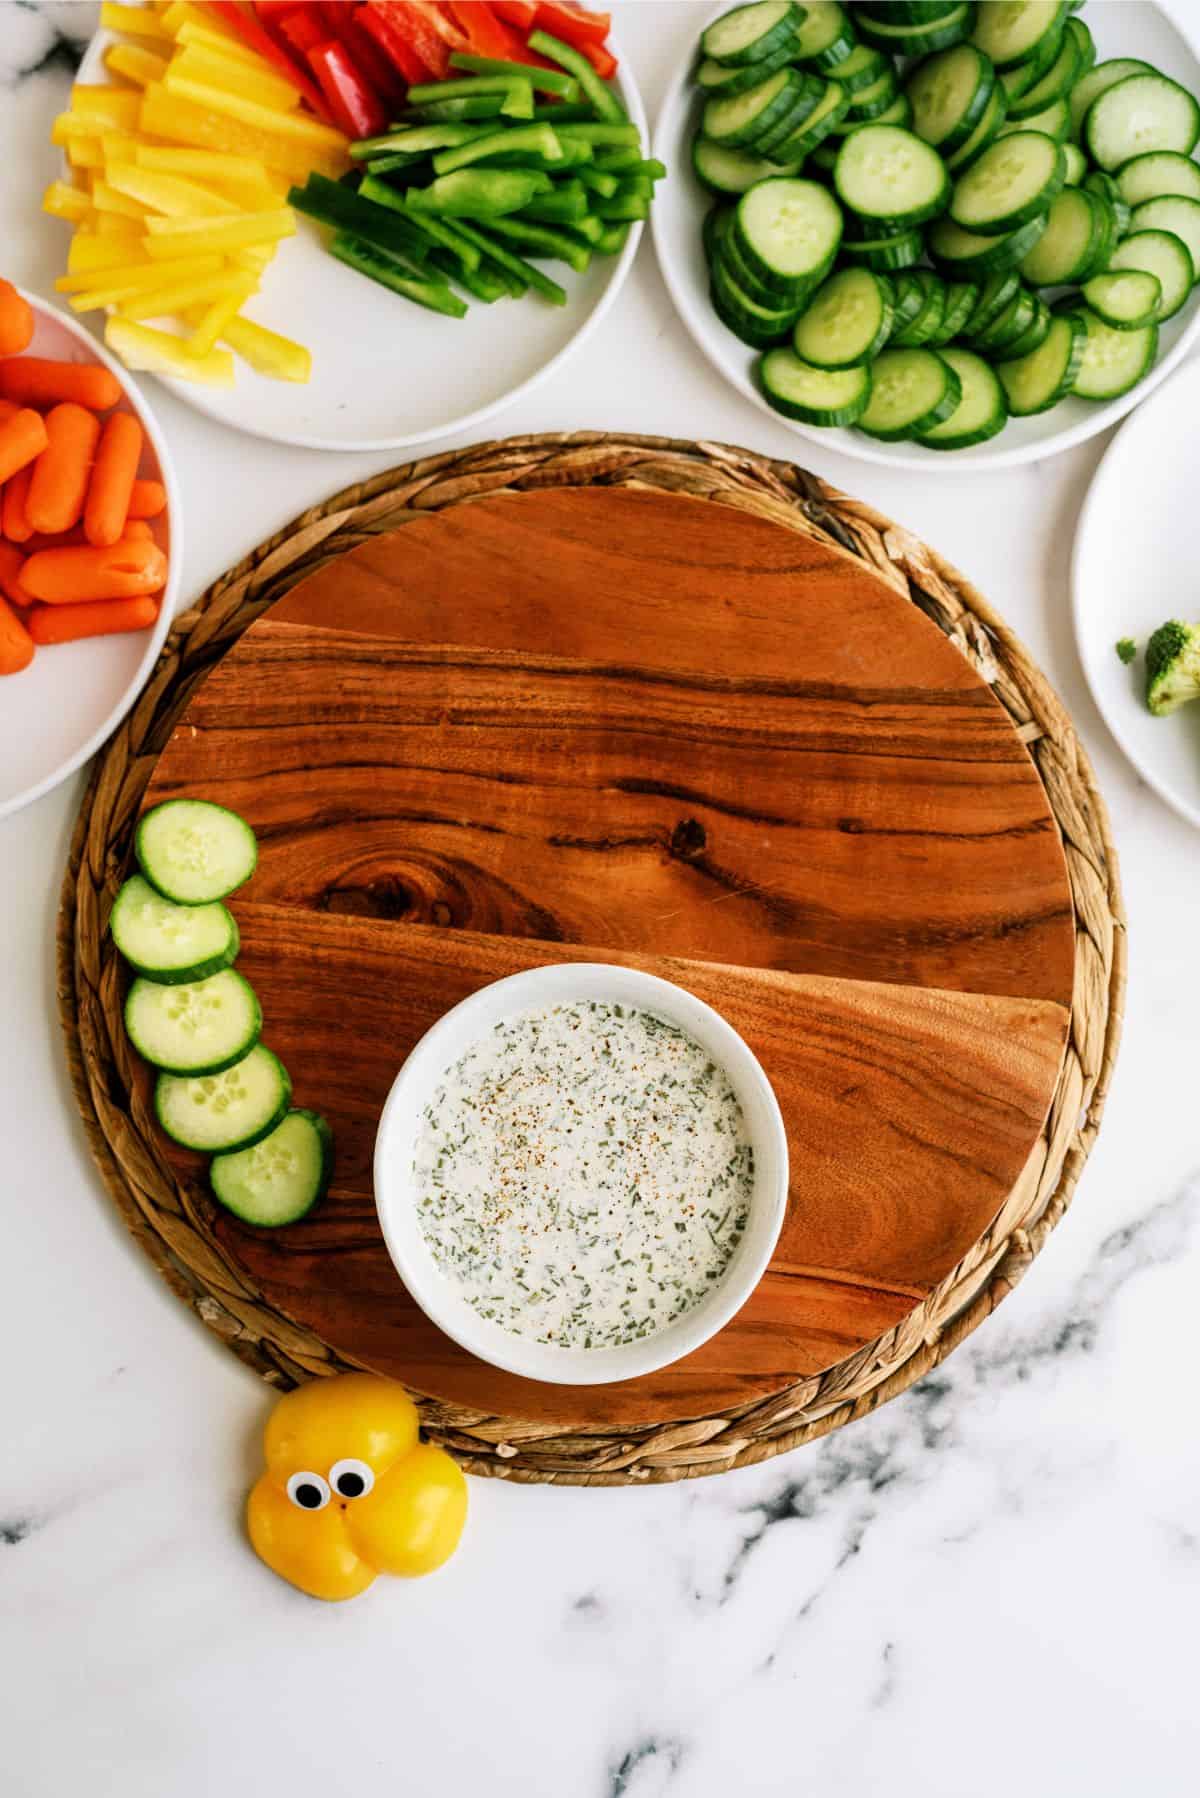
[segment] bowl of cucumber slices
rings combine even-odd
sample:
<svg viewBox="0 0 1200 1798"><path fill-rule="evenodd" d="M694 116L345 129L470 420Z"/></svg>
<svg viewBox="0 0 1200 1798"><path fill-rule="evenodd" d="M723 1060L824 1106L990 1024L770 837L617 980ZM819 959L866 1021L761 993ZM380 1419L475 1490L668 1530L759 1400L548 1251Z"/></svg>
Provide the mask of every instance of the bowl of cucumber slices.
<svg viewBox="0 0 1200 1798"><path fill-rule="evenodd" d="M1200 337L1200 58L1183 27L1184 8L1134 0L1085 7L1077 0L862 0L757 0L714 9L665 99L654 151L672 170L651 225L663 275L685 326L713 365L755 405L847 454L876 463L968 469L1022 464L1070 447L1115 423L1168 375Z"/></svg>

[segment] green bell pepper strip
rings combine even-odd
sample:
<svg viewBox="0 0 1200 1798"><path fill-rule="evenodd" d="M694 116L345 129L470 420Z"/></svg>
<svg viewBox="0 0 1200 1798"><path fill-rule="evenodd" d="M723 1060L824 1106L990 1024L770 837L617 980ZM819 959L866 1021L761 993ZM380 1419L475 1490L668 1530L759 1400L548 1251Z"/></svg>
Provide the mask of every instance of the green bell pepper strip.
<svg viewBox="0 0 1200 1798"><path fill-rule="evenodd" d="M616 198L609 200L597 199L591 210L595 216L606 222L631 222L643 220L648 216L650 201L644 196L631 194L619 194Z"/></svg>
<svg viewBox="0 0 1200 1798"><path fill-rule="evenodd" d="M616 93L603 82L586 57L572 46L544 31L534 30L526 41L528 49L556 64L577 79L582 96L593 106L598 119L615 121L625 118L625 111Z"/></svg>
<svg viewBox="0 0 1200 1798"><path fill-rule="evenodd" d="M349 155L356 160L371 160L382 154L426 154L445 148L458 146L488 133L490 127L447 121L422 125L416 124L398 127L383 135L358 141L349 145Z"/></svg>
<svg viewBox="0 0 1200 1798"><path fill-rule="evenodd" d="M577 179L588 191L609 199L616 196L620 184L617 175L599 170L592 167L583 167L578 172Z"/></svg>
<svg viewBox="0 0 1200 1798"><path fill-rule="evenodd" d="M594 123L566 124L558 128L559 134L564 140L586 142L594 146L638 148L640 157L640 134L636 126L628 122L617 122L608 120Z"/></svg>
<svg viewBox="0 0 1200 1798"><path fill-rule="evenodd" d="M472 271L479 267L480 254L476 248L460 237L453 227L427 214L418 219L414 218L406 203L404 195L381 181L368 177L362 182L359 192L364 200L402 214L411 228L427 237L431 247L438 246L454 255L465 268Z"/></svg>
<svg viewBox="0 0 1200 1798"><path fill-rule="evenodd" d="M557 128L559 124L593 122L595 117L592 107L584 104L566 103L535 104L534 120L538 122L546 122Z"/></svg>
<svg viewBox="0 0 1200 1798"><path fill-rule="evenodd" d="M428 187L407 190L406 205L421 217L427 211L451 218L488 220L520 209L539 193L552 190L552 184L547 176L535 171L475 167L456 171L439 177Z"/></svg>
<svg viewBox="0 0 1200 1798"><path fill-rule="evenodd" d="M304 188L292 187L287 200L292 207L317 221L348 233L390 253L423 262L431 245L431 240L415 219L397 217L384 208L367 200L340 183L313 173Z"/></svg>
<svg viewBox="0 0 1200 1798"><path fill-rule="evenodd" d="M505 216L488 220L488 229L495 235L512 242L528 254L565 261L577 274L585 272L590 262L591 254L587 246L567 236L562 232L537 224Z"/></svg>
<svg viewBox="0 0 1200 1798"><path fill-rule="evenodd" d="M519 153L538 157L549 165L562 160L562 148L554 131L546 124L533 123L496 131L466 144L437 152L432 159L435 175L443 175L498 154L511 155Z"/></svg>
<svg viewBox="0 0 1200 1798"><path fill-rule="evenodd" d="M603 255L617 254L624 246L628 238L630 227L629 223L611 224L596 244L597 253Z"/></svg>
<svg viewBox="0 0 1200 1798"><path fill-rule="evenodd" d="M401 259L346 232L338 231L332 240L331 249L334 256L348 266L422 306L448 316L460 318L466 315L468 307L445 282L422 279L409 270Z"/></svg>
<svg viewBox="0 0 1200 1798"><path fill-rule="evenodd" d="M484 304L492 304L500 299L509 297L512 290L507 280L499 270L482 266L482 252L477 251L475 246L469 246L480 258L480 266L470 269L459 264L452 252L435 248L430 259L435 267L441 270Z"/></svg>
<svg viewBox="0 0 1200 1798"><path fill-rule="evenodd" d="M508 250L505 246L496 243L490 233L494 226L493 220L487 230L461 222L459 228L463 234L504 270L512 273L525 281L526 285L554 304L565 305L568 297L565 290L532 264Z"/></svg>
<svg viewBox="0 0 1200 1798"><path fill-rule="evenodd" d="M452 67L469 71L482 76L502 76L510 80L529 81L536 91L558 95L567 103L578 101L580 90L578 80L563 71L544 69L531 65L454 51L449 58Z"/></svg>
<svg viewBox="0 0 1200 1798"><path fill-rule="evenodd" d="M504 115L531 120L533 111L533 87L528 77L490 76L483 75L457 81L451 80L413 85L408 89L407 106L419 108L447 101L473 98L489 94L499 93L504 97L500 109Z"/></svg>
<svg viewBox="0 0 1200 1798"><path fill-rule="evenodd" d="M588 196L580 181L574 180L557 185L552 193L542 194L538 196L522 209L520 216L543 222L553 223L572 223L586 217L588 212Z"/></svg>

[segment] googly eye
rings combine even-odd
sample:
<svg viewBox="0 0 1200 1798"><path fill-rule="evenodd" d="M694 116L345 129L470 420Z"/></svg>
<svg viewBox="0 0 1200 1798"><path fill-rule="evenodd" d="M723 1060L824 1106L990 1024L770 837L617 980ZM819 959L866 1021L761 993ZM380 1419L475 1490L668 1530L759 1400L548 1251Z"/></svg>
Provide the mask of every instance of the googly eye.
<svg viewBox="0 0 1200 1798"><path fill-rule="evenodd" d="M329 1485L321 1475L308 1471L298 1471L289 1477L286 1488L288 1499L299 1509L315 1512L323 1509L330 1501L331 1494Z"/></svg>
<svg viewBox="0 0 1200 1798"><path fill-rule="evenodd" d="M334 1491L343 1499L352 1499L364 1496L371 1491L374 1483L374 1472L364 1461L354 1458L345 1458L337 1462L330 1470L329 1481Z"/></svg>

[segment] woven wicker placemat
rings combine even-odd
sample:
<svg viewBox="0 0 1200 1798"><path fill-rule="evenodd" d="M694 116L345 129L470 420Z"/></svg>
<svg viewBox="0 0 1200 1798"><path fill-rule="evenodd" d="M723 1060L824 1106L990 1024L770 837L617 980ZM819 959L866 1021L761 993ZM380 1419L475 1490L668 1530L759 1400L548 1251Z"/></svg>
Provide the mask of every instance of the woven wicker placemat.
<svg viewBox="0 0 1200 1798"><path fill-rule="evenodd" d="M469 1470L520 1480L596 1484L668 1481L755 1463L829 1433L897 1395L935 1367L1011 1290L1065 1212L1097 1130L1119 1039L1125 971L1125 928L1117 864L1104 805L1070 719L1027 653L972 586L932 550L864 504L849 498L798 467L727 445L594 433L513 438L422 459L351 488L309 511L248 556L177 619L143 696L98 759L77 820L63 887L58 938L58 996L71 1074L93 1154L124 1219L169 1284L238 1355L276 1387L345 1367L330 1347L266 1303L209 1232L210 1200L177 1177L161 1154L149 1110L134 1088L132 1059L121 1021L120 967L106 930L109 908L130 864L132 825L156 760L198 684L243 631L289 588L327 561L418 516L500 492L603 484L675 491L756 514L850 551L874 568L944 632L992 687L1034 760L1062 835L1076 911L1075 982L1068 1046L1044 1132L1020 1181L991 1226L941 1285L899 1325L846 1360L766 1400L688 1422L624 1430L572 1431L481 1414L431 1399L420 1400L426 1434L455 1453Z"/></svg>

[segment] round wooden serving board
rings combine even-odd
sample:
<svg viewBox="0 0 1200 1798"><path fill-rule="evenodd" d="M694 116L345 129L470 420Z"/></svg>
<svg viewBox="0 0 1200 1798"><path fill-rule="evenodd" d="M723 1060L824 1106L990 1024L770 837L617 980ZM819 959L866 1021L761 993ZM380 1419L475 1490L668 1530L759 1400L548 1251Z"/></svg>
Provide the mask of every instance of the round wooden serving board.
<svg viewBox="0 0 1200 1798"><path fill-rule="evenodd" d="M208 1288L263 1340L274 1336L295 1373L350 1363L395 1375L426 1397L433 1434L485 1462L554 1441L532 1476L602 1477L638 1462L677 1473L754 1457L752 1442L722 1459L695 1447L752 1415L782 1447L780 1424L817 1400L812 1428L860 1378L868 1392L935 1338L954 1292L975 1297L1047 1201L1100 1065L1078 1081L1079 881L1059 832L1063 813L1028 751L1040 728L1014 726L1010 645L945 624L951 597L928 562L924 594L898 572L920 545L871 555L813 482L806 516L781 502L756 458L725 480L717 453L670 445L670 455L718 464L710 484L649 478L585 484L513 478L521 442L491 450L507 477L449 492L422 513L413 469L390 478L395 523L378 501L332 514L343 533L315 532L297 574L270 585L287 540L261 552L256 606L236 618L216 594L207 652L147 705L137 781L105 807L114 848L103 911L128 860L128 831L137 811L178 794L212 797L247 816L261 843L256 877L232 902L242 933L241 966L262 997L267 1040L291 1070L297 1102L323 1109L335 1129L338 1168L328 1200L311 1219L283 1232L253 1231L217 1209L204 1191L203 1164L167 1143L150 1125L149 1074L108 1032L129 1105L99 1091L86 1001L119 1016L121 977L109 950L79 953L81 897L65 922L76 943L71 995L83 1050L76 1072L126 1187L157 1184L154 1226L177 1278ZM522 967L562 959L625 961L666 975L717 1007L749 1041L775 1085L789 1134L793 1189L777 1255L754 1297L716 1339L678 1365L622 1385L573 1389L532 1383L487 1367L444 1338L411 1301L390 1264L373 1210L371 1164L377 1117L399 1065L428 1025L471 990Z"/></svg>

